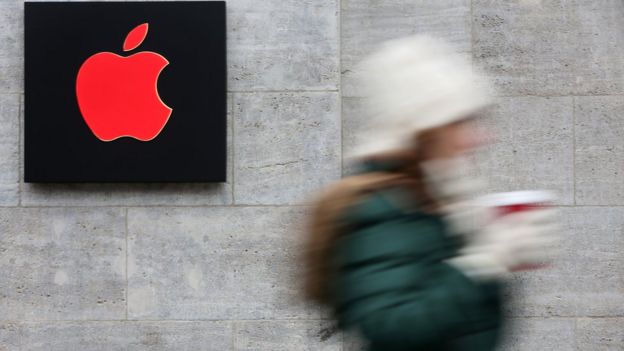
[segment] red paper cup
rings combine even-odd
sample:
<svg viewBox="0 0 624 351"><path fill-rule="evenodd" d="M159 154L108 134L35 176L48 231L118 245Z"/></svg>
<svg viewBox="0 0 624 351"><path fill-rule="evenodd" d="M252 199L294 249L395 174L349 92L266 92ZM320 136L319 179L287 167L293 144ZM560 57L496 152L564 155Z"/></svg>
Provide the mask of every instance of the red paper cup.
<svg viewBox="0 0 624 351"><path fill-rule="evenodd" d="M532 190L528 191L519 191L495 193L483 196L478 199L479 203L483 205L494 209L496 217L512 213L551 206L556 197L553 192L541 190ZM523 265L512 268L512 271L527 270L547 267L549 264L536 264L534 265Z"/></svg>
<svg viewBox="0 0 624 351"><path fill-rule="evenodd" d="M484 205L495 209L497 215L500 216L510 213L529 210L547 206L551 206L555 198L555 194L549 191L537 190L533 190L529 191L522 191L504 192L491 194L480 197L478 201Z"/></svg>

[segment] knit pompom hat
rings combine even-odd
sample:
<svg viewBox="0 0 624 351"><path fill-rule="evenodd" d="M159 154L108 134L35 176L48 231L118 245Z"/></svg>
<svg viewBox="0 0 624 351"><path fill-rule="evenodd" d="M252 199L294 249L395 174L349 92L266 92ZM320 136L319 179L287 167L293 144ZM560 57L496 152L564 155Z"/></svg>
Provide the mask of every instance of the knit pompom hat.
<svg viewBox="0 0 624 351"><path fill-rule="evenodd" d="M379 50L367 57L358 67L358 77L365 94L366 113L361 116L361 134L356 136L357 143L347 157L356 158L392 150L403 149L414 145L413 135L417 132L436 127L468 117L473 113L491 104L491 86L473 70L471 64L444 41L425 35L417 35L384 43Z"/></svg>

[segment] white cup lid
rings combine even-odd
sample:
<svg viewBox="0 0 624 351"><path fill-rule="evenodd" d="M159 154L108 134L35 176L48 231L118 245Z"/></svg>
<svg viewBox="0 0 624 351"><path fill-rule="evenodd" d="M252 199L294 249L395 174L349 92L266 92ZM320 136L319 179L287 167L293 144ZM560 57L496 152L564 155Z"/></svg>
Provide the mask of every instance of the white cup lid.
<svg viewBox="0 0 624 351"><path fill-rule="evenodd" d="M557 196L553 192L544 190L527 190L525 191L518 191L494 193L485 195L477 198L477 202L482 205L491 207L506 206L522 204L529 204L553 202Z"/></svg>

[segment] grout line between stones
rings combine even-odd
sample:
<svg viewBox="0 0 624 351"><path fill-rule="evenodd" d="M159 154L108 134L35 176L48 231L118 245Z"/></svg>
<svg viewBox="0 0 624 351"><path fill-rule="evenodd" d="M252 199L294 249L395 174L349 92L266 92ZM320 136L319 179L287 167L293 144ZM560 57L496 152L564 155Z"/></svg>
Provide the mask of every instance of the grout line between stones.
<svg viewBox="0 0 624 351"><path fill-rule="evenodd" d="M342 28L342 0L337 1L338 13L338 53L338 88L339 102L340 124L340 159L341 178L344 177L344 124L343 101L342 72L342 39L343 35Z"/></svg>
<svg viewBox="0 0 624 351"><path fill-rule="evenodd" d="M231 133L231 140L230 144L232 148L231 155L231 166L230 164L231 170L231 201L232 205L236 205L235 192L235 181L236 177L235 174L236 170L235 163L236 156L235 127L234 128L235 122L235 108L234 110L235 93L231 93L228 101L231 106L229 107L230 111L230 119L231 123L230 127Z"/></svg>
<svg viewBox="0 0 624 351"><path fill-rule="evenodd" d="M20 320L18 319L0 320L0 324L17 323L79 323L89 322L104 323L116 322L125 323L153 323L157 322L170 323L190 323L203 322L207 323L216 322L228 322L236 324L240 322L257 323L267 323L274 322L295 323L318 322L326 322L328 319L285 319L282 318L278 319L99 319L84 319L42 320ZM566 319L571 320L584 319L607 320L611 319L616 320L624 319L624 315L612 315L608 316L507 316L503 318L508 319Z"/></svg>
<svg viewBox="0 0 624 351"><path fill-rule="evenodd" d="M575 130L576 120L576 97L572 95L572 118L573 116L572 125L572 141L573 145L572 150L573 162L572 167L573 189L573 205L576 205L576 134Z"/></svg>
<svg viewBox="0 0 624 351"><path fill-rule="evenodd" d="M125 208L124 212L125 218L125 281L126 285L125 292L125 319L128 320L128 304L129 306L128 297L129 282L128 271L128 238L129 234L128 227L128 208Z"/></svg>
<svg viewBox="0 0 624 351"><path fill-rule="evenodd" d="M608 96L620 97L624 96L624 94L619 94L587 94L586 95L580 94L513 94L493 95L493 98L514 98L535 97L550 98L571 97L603 97L601 96L610 97ZM344 98L360 99L365 97L356 95L343 95Z"/></svg>
<svg viewBox="0 0 624 351"><path fill-rule="evenodd" d="M574 316L552 316L550 315L548 316L507 316L503 318L508 319L539 319L543 320L554 319L564 319L573 320L579 318L603 318L601 317L596 317ZM610 317L613 318L623 318L621 317Z"/></svg>
<svg viewBox="0 0 624 351"><path fill-rule="evenodd" d="M20 93L18 100L18 181L18 206L21 207L22 205L23 174L23 166L24 150L25 146L23 143L24 138L22 134L24 128L22 124L22 121L24 118L22 111L24 104L24 95Z"/></svg>
<svg viewBox="0 0 624 351"><path fill-rule="evenodd" d="M578 318L575 318L573 322L573 326L574 342L574 350L578 350Z"/></svg>
<svg viewBox="0 0 624 351"><path fill-rule="evenodd" d="M232 343L231 348L232 350L236 350L236 345L238 330L238 324L236 320L232 320L234 321L231 321L232 334L231 343Z"/></svg>
<svg viewBox="0 0 624 351"><path fill-rule="evenodd" d="M74 319L52 320L22 320L18 319L0 320L0 324L21 323L28 323L32 324L43 323L98 323L109 323L113 322L128 323L194 323L201 322L205 323L222 322L227 322L232 323L235 332L239 331L237 324L241 322L256 323L267 323L274 322L295 323L318 322L326 322L328 319L285 319L282 318L278 319L99 319ZM544 320L553 319L561 319L576 320L583 319L606 320L612 319L617 320L624 319L624 315L596 316L580 316L506 316L505 319L540 319Z"/></svg>
<svg viewBox="0 0 624 351"><path fill-rule="evenodd" d="M573 194L573 207L577 207L576 194L576 132L575 128L576 122L576 107L577 97L572 96L572 144L573 142L572 151L573 160L572 162ZM579 269L578 260L573 260L572 264L573 274L577 278ZM575 315L578 316L579 304L575 302L573 305ZM576 319L575 322L575 348L576 350Z"/></svg>
<svg viewBox="0 0 624 351"><path fill-rule="evenodd" d="M112 322L133 323L151 323L158 322L175 323L212 322L225 322L238 323L242 322L247 323L264 323L277 322L292 323L321 322L326 322L326 319L289 319L279 318L277 319L74 319L52 320L0 320L0 324L5 323L65 323L88 322L97 322L108 323ZM624 316L611 316L608 318L623 318ZM584 318L595 318L593 317L581 317ZM602 317L594 317L598 319ZM575 318L573 317L565 317L568 318Z"/></svg>
<svg viewBox="0 0 624 351"><path fill-rule="evenodd" d="M343 23L342 0L337 0L338 12L338 75L339 102L340 124L340 158L341 162L340 167L341 178L343 178L345 174L344 165L344 119L343 100L342 65L343 41L342 43L343 35ZM340 350L345 351L345 344L344 333L341 333L340 338Z"/></svg>
<svg viewBox="0 0 624 351"><path fill-rule="evenodd" d="M588 97L609 96L624 96L624 94L589 94L585 95L581 94L560 94L562 95L556 94L511 94L507 95L495 95L495 97L542 97L546 98L569 97Z"/></svg>
<svg viewBox="0 0 624 351"><path fill-rule="evenodd" d="M41 205L15 206L0 206L0 209L15 209L20 208L33 209L42 208L40 209L69 208L91 208L95 209L102 208L126 208L130 209L135 208L141 209L158 208L174 209L177 208L238 208L260 208L264 207L269 208L273 208L308 207L312 205L308 204L247 204L225 205L125 205L120 205ZM556 204L553 206L565 208L571 207L590 208L602 207L611 208L617 208L624 207L624 204L615 204L611 205L607 204L586 204L578 205L571 204L567 205L561 204Z"/></svg>
<svg viewBox="0 0 624 351"><path fill-rule="evenodd" d="M470 3L470 51L471 67L474 75L474 65L475 67L474 60L474 45L474 20L473 1L475 0L471 0Z"/></svg>
<svg viewBox="0 0 624 351"><path fill-rule="evenodd" d="M340 89L336 89L316 90L290 90L284 89L286 90L253 90L245 91L247 90L233 91L229 91L227 92L232 94L236 93L250 94L263 93L320 93L335 92L339 92Z"/></svg>
<svg viewBox="0 0 624 351"><path fill-rule="evenodd" d="M309 204L239 204L233 205L229 204L199 205L126 205L122 204L114 205L87 205L89 204L81 205L46 205L42 204L40 205L12 206L0 206L0 209L8 209L21 207L22 208L140 208L138 209L145 208L211 208L215 207L222 208L235 207L233 208L242 207L242 208L249 207L251 208L256 207L274 207L278 208L285 207L306 207L311 205Z"/></svg>

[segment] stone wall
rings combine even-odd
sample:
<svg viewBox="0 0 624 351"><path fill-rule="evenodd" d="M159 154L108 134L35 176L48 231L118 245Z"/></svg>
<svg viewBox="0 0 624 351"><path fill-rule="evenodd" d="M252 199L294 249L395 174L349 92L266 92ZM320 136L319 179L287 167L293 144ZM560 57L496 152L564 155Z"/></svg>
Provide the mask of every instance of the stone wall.
<svg viewBox="0 0 624 351"><path fill-rule="evenodd" d="M341 158L354 144L361 93L353 82L354 64L381 40L419 32L430 32L448 39L490 75L497 86L500 103L485 120L500 140L482 153L483 170L492 191L539 188L556 190L564 229L563 258L553 269L516 275L512 284L513 302L506 311L515 328L505 337L505 350L623 350L624 339L624 113L624 3L620 0L228 0L229 122L229 164L227 184L147 184L35 185L21 182L23 147L23 1L1 0L0 5L0 239L0 350L358 350L363 346L353 337L334 332L325 312L297 299L297 228L305 214L304 197L348 170Z"/></svg>

